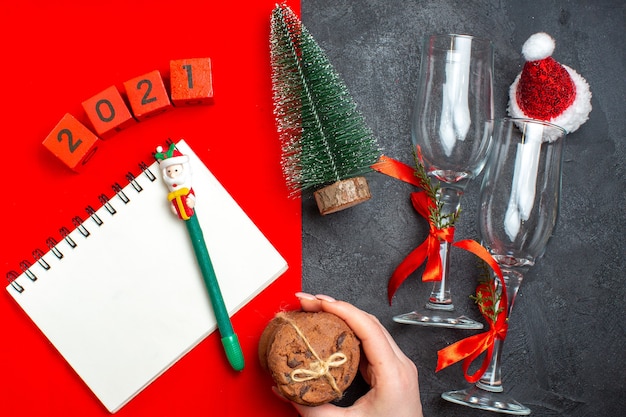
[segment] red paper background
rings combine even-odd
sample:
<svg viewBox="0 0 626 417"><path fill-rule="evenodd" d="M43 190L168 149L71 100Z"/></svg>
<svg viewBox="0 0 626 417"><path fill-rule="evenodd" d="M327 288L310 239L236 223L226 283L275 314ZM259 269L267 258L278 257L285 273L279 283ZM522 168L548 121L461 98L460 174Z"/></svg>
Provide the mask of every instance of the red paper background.
<svg viewBox="0 0 626 417"><path fill-rule="evenodd" d="M273 119L269 57L269 21L276 0L250 0L237 2L183 1L61 1L0 2L1 77L3 81L2 126L2 172L8 176L1 199L2 253L2 273L18 269L22 259L32 260L31 251L36 248L46 249L45 241L50 235L60 241L59 227L71 227L74 215L86 218L85 206L99 207L98 194L113 196L112 183L124 184L127 171L139 174L138 161L151 162L151 151L169 138L186 140L289 263L289 271L232 318L247 357L245 371L234 373L224 360L218 336L213 334L118 412L115 416L269 416L294 415L292 408L272 395L270 378L262 372L256 357L257 341L266 323L279 309L297 307L293 293L301 287L301 226L299 200L288 198L279 163L280 151ZM212 58L215 98L215 105L179 108L139 123L107 139L79 175L69 170L40 144L67 111L89 126L80 103L114 84L123 92L123 82L158 68L167 83L170 59L206 57ZM0 294L0 416L96 416L109 414L4 289ZM289 1L291 7L299 14L299 1Z"/></svg>

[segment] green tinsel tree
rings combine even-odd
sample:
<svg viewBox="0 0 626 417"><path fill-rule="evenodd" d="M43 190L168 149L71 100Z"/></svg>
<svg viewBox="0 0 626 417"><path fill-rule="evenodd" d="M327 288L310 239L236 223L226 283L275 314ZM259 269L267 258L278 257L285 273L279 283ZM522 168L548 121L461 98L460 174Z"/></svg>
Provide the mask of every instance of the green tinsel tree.
<svg viewBox="0 0 626 417"><path fill-rule="evenodd" d="M351 97L346 86L327 58L324 52L290 8L284 5L277 5L272 14L271 25L270 46L275 113L282 147L282 169L288 185L294 192L336 183L364 174L380 156L380 148ZM338 209L354 205L350 203ZM340 193L345 193L345 188L341 188Z"/></svg>

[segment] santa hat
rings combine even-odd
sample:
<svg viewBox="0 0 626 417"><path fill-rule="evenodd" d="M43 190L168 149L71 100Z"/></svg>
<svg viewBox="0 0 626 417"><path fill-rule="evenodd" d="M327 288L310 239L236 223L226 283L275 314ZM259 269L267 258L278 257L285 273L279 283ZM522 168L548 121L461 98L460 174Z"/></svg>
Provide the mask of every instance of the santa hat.
<svg viewBox="0 0 626 417"><path fill-rule="evenodd" d="M187 163L189 160L188 156L184 155L176 148L174 143L172 143L169 148L167 152L163 152L163 148L160 146L157 147L155 157L159 163L159 167L162 169L167 168L168 166Z"/></svg>
<svg viewBox="0 0 626 417"><path fill-rule="evenodd" d="M576 130L586 121L591 110L591 93L588 84L583 77L570 67L559 63L551 57L555 47L555 40L549 35L543 32L532 35L524 44L521 52L526 61L521 73L515 79L509 90L509 103L508 112L513 117L536 119L552 123L561 127L570 133Z"/></svg>

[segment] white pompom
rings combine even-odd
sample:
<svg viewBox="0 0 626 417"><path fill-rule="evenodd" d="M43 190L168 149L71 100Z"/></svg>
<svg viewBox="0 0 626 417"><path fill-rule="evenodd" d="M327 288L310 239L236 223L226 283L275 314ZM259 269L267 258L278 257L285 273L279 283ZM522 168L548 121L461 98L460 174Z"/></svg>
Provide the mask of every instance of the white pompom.
<svg viewBox="0 0 626 417"><path fill-rule="evenodd" d="M555 41L551 36L544 32L539 32L529 37L522 47L522 54L526 61L534 61L544 59L552 55L555 48Z"/></svg>
<svg viewBox="0 0 626 417"><path fill-rule="evenodd" d="M156 151L159 153L163 152L163 147L161 146L157 146Z"/></svg>

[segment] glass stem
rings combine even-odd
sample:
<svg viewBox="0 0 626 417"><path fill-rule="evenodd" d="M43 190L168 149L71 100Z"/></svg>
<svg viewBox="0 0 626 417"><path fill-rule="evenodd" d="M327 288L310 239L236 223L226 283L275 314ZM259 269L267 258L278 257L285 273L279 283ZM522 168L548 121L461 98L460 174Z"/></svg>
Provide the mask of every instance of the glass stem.
<svg viewBox="0 0 626 417"><path fill-rule="evenodd" d="M493 392L503 392L501 376L501 358L504 339L495 339L493 354L487 369L476 385L482 389ZM507 312L507 320L509 319L517 293L523 279L523 274L518 271L501 267L507 289L507 297L508 301ZM497 277L496 282L497 292L501 291L501 286Z"/></svg>
<svg viewBox="0 0 626 417"><path fill-rule="evenodd" d="M450 251L452 242L441 241L439 255L441 260L442 270L442 276L441 281L435 281L427 304L425 308L437 310L454 310L449 284ZM460 199L463 192L461 189L450 187L441 187L438 192L438 199L441 204L440 214L444 216L457 213L460 208ZM442 223L442 229L448 223Z"/></svg>

